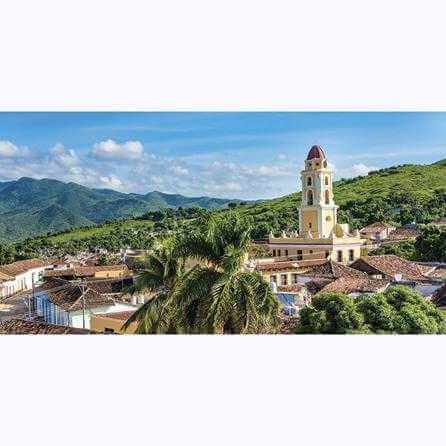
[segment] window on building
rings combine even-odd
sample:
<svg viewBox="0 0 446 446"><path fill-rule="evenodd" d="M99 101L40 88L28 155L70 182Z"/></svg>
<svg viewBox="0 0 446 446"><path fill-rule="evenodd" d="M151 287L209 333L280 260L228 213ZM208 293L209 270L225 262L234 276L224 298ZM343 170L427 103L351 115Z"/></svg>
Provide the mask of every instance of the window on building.
<svg viewBox="0 0 446 446"><path fill-rule="evenodd" d="M328 251L325 252L325 257L328 258L329 258L330 254L330 252Z"/></svg>
<svg viewBox="0 0 446 446"><path fill-rule="evenodd" d="M307 205L313 205L313 191L311 190L309 190L307 194Z"/></svg>
<svg viewBox="0 0 446 446"><path fill-rule="evenodd" d="M323 163L324 168L327 168L327 162L326 159Z"/></svg>
<svg viewBox="0 0 446 446"><path fill-rule="evenodd" d="M355 250L351 249L349 251L349 261L354 261L354 251Z"/></svg>
<svg viewBox="0 0 446 446"><path fill-rule="evenodd" d="M288 283L288 275L286 274L281 274L281 286L286 286Z"/></svg>
<svg viewBox="0 0 446 446"><path fill-rule="evenodd" d="M277 276L275 275L270 275L270 282L277 283Z"/></svg>
<svg viewBox="0 0 446 446"><path fill-rule="evenodd" d="M309 250L309 253L312 254L313 252L313 250Z"/></svg>
<svg viewBox="0 0 446 446"><path fill-rule="evenodd" d="M342 250L338 250L340 251L337 251L337 260L338 262L342 262L343 260L343 254Z"/></svg>
<svg viewBox="0 0 446 446"><path fill-rule="evenodd" d="M273 257L276 257L276 251L277 250L273 249L272 254Z"/></svg>
<svg viewBox="0 0 446 446"><path fill-rule="evenodd" d="M327 175L325 178L325 185L327 185L328 187L329 183L329 178Z"/></svg>
<svg viewBox="0 0 446 446"><path fill-rule="evenodd" d="M312 228L312 224L310 221L308 224L308 228L311 229Z"/></svg>
<svg viewBox="0 0 446 446"><path fill-rule="evenodd" d="M325 190L325 204L328 204L326 205L330 204L330 199L329 190Z"/></svg>
<svg viewBox="0 0 446 446"><path fill-rule="evenodd" d="M281 251L279 248L278 253L278 257L281 257Z"/></svg>
<svg viewBox="0 0 446 446"><path fill-rule="evenodd" d="M301 250L297 250L297 260L302 260L303 258L303 251Z"/></svg>
<svg viewBox="0 0 446 446"><path fill-rule="evenodd" d="M296 273L292 273L292 283L296 284L297 282L298 284L298 274Z"/></svg>
<svg viewBox="0 0 446 446"><path fill-rule="evenodd" d="M285 256L288 256L288 251L286 248L285 252Z"/></svg>
<svg viewBox="0 0 446 446"><path fill-rule="evenodd" d="M309 177L307 179L307 186L312 186L312 179L313 178Z"/></svg>

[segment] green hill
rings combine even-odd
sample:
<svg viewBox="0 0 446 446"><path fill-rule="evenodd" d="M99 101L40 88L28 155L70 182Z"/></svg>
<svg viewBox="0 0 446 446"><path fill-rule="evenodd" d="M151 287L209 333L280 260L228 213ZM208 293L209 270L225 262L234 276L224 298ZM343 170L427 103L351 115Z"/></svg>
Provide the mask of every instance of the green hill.
<svg viewBox="0 0 446 446"><path fill-rule="evenodd" d="M398 224L415 223L427 223L441 216L446 216L446 162L429 165L408 165L396 166L370 173L366 176L340 180L334 183L335 200L339 207L338 215L341 222L349 222L354 229L376 221L392 221ZM73 251L77 249L90 249L94 247L104 247L108 249L118 249L123 246L144 247L149 246L153 237L151 232L161 233L166 230L186 229L195 224L206 211L194 208L178 210L171 209L179 203L178 198L156 192L155 198L167 204L170 210L159 212L149 212L137 219L128 219L86 228L66 231L62 234L36 238L17 244L17 250L24 255L32 255L40 252L41 248L56 247L56 252ZM300 192L279 198L260 202L239 204L234 208L243 215L251 219L253 227L252 236L256 238L265 238L271 230L276 233L281 231L298 229L298 207L300 203ZM127 214L126 201L120 198L113 201L112 209L114 213ZM191 199L186 199L186 205L206 202L213 199ZM131 196L127 200L140 200L139 196ZM66 215L65 219L69 221L74 216ZM227 212L223 208L213 212ZM96 204L99 213L101 204ZM71 220L73 225L80 221ZM42 215L42 224L46 221ZM58 214L55 208L52 212Z"/></svg>
<svg viewBox="0 0 446 446"><path fill-rule="evenodd" d="M186 197L176 194L166 194L155 191L144 195L132 194L127 194L105 189L92 189L73 183L64 183L60 181L48 179L37 180L29 178L22 178L18 180L0 183L0 240L14 241L51 232L56 232L78 227L95 225L106 221L126 218L140 215L148 211L168 208L189 207L202 207L208 209L222 208L233 202L239 202L239 200L220 199L207 197Z"/></svg>

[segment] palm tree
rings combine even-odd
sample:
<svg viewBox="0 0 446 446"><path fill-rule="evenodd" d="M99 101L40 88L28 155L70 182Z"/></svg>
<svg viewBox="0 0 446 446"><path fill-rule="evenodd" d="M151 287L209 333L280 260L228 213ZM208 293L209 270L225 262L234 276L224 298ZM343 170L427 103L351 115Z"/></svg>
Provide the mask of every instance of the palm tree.
<svg viewBox="0 0 446 446"><path fill-rule="evenodd" d="M170 295L182 273L183 267L182 262L176 259L172 255L172 247L170 243L166 243L163 245L159 245L146 259L146 268L137 279L135 284L129 292L134 293L144 291L150 291L156 294L151 298L134 313L123 325L123 329L127 330L130 325L134 322L138 322L136 333L144 334L149 333L158 333L175 332L175 323L173 319L173 314L169 299Z"/></svg>
<svg viewBox="0 0 446 446"><path fill-rule="evenodd" d="M245 333L264 332L277 327L279 302L272 292L269 285L259 274L245 270L242 265L247 257L250 244L250 226L237 213L232 212L223 216L219 215L212 216L204 230L189 233L178 238L173 249L174 256L197 262L183 276L171 294L170 302L176 314L175 318L178 325L186 333Z"/></svg>

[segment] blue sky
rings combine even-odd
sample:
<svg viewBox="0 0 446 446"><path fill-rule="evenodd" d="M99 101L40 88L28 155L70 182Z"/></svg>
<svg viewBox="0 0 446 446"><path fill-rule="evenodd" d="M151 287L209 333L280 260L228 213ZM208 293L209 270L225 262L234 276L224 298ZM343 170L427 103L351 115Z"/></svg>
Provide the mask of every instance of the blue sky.
<svg viewBox="0 0 446 446"><path fill-rule="evenodd" d="M53 178L65 181L73 181L90 187L109 188L126 192L146 193L153 190L175 193L249 199L270 198L290 193L298 189L298 172L311 145L319 144L324 147L338 178L367 174L368 170L404 163L430 163L446 157L446 113L290 112L232 112L218 113L186 112L179 113L165 112L126 113L122 112L46 113L5 113L0 113L0 180L9 180L27 176L35 178Z"/></svg>

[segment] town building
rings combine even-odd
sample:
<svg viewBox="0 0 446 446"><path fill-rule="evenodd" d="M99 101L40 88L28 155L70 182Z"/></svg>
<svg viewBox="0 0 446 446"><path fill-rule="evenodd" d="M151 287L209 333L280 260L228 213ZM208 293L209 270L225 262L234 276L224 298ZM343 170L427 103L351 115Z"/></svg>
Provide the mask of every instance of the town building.
<svg viewBox="0 0 446 446"><path fill-rule="evenodd" d="M374 241L378 242L387 239L392 232L396 230L396 226L383 222L375 222L361 229L360 232L361 237Z"/></svg>
<svg viewBox="0 0 446 446"><path fill-rule="evenodd" d="M360 258L350 265L353 268L363 272L372 277L378 279L388 279L397 282L407 281L418 282L428 282L433 280L429 276L430 271L434 271L435 267L423 266L399 257L395 255L378 255L376 256L365 256Z"/></svg>
<svg viewBox="0 0 446 446"><path fill-rule="evenodd" d="M333 171L329 164L324 150L319 146L312 146L305 161L305 169L301 172L302 194L302 204L299 210L299 232L288 234L284 232L279 237L269 234L268 247L274 258L280 260L297 260L330 259L342 263L351 263L361 256L361 248L364 243L358 231L350 233L348 224L339 224L337 218L337 208L333 195Z"/></svg>
<svg viewBox="0 0 446 446"><path fill-rule="evenodd" d="M131 273L126 264L119 264L115 265L111 265L79 266L75 266L71 268L58 268L46 271L45 271L45 278L60 277L69 280L80 278L93 278L98 279L121 278L129 276Z"/></svg>
<svg viewBox="0 0 446 446"><path fill-rule="evenodd" d="M48 323L53 324L89 329L91 316L97 313L110 313L126 311L135 311L136 306L100 293L89 287L85 284L70 283L61 279L52 279L33 291L32 296L34 313Z"/></svg>
<svg viewBox="0 0 446 446"><path fill-rule="evenodd" d="M36 286L42 282L45 269L47 265L46 262L39 259L30 259L28 260L22 260L9 264L0 266L0 298L9 297L19 292L30 290L34 286Z"/></svg>
<svg viewBox="0 0 446 446"><path fill-rule="evenodd" d="M123 325L130 317L135 311L124 311L122 312L111 313L101 314L92 314L90 321L90 329L95 332L99 333L112 334L132 334L136 332L137 326L137 322L132 322L127 330L123 330Z"/></svg>

